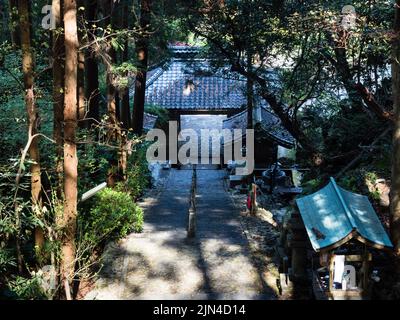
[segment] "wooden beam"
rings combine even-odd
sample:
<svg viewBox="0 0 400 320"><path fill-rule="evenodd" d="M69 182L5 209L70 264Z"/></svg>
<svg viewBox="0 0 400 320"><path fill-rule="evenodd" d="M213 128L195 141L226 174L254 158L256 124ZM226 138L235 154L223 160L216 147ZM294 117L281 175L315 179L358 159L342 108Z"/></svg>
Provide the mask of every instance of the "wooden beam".
<svg viewBox="0 0 400 320"><path fill-rule="evenodd" d="M345 257L345 261L348 262L355 262L364 261L365 258L367 261L372 261L372 254L370 253L368 253L366 257L365 257L362 255L346 255Z"/></svg>

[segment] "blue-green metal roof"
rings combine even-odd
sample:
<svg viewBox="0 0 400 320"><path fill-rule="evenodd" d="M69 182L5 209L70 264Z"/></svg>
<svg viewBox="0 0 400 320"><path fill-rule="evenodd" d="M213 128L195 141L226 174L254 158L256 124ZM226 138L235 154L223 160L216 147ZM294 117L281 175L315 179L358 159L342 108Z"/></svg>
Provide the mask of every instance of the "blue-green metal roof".
<svg viewBox="0 0 400 320"><path fill-rule="evenodd" d="M311 244L315 251L319 251L325 248L332 248L340 246L354 237L363 242L379 248L393 247L391 242L376 213L371 204L366 196L361 195L350 192L338 186L333 178L330 178L330 183L316 193L297 199L296 202L306 228Z"/></svg>

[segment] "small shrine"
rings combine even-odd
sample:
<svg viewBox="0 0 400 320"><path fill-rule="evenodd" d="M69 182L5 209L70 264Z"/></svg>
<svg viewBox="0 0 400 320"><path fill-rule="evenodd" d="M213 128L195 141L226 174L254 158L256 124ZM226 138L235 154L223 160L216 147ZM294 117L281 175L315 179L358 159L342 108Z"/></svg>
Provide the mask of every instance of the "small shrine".
<svg viewBox="0 0 400 320"><path fill-rule="evenodd" d="M314 295L318 299L368 299L374 280L377 276L372 269L373 253L382 250L390 250L393 246L368 197L348 191L338 186L334 179L330 177L330 181L325 187L313 194L296 199L298 213L294 213L290 221L290 239L288 243L291 253L290 257L291 263L290 273L293 279L311 276Z"/></svg>

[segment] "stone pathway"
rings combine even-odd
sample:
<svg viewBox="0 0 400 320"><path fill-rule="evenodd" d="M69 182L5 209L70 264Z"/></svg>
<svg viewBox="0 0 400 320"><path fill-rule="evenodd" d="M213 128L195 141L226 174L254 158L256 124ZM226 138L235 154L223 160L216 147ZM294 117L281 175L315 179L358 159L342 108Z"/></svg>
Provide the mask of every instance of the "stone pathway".
<svg viewBox="0 0 400 320"><path fill-rule="evenodd" d="M87 295L85 299L157 299L161 300L176 299L274 299L273 290L266 285L252 260L247 241L240 224L239 212L224 188L223 179L224 172L217 170L198 170L197 211L197 233L195 239L188 240L186 235L187 216L192 170L171 170L166 182L158 194L151 194L140 204L145 212L145 222L143 234L132 234L118 244L109 245L104 256L104 267L96 284L96 288Z"/></svg>

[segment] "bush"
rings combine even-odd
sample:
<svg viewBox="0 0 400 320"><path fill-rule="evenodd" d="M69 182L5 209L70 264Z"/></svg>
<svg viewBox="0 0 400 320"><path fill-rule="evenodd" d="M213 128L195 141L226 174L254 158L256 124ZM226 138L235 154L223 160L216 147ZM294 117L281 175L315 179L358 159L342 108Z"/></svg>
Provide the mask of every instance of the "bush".
<svg viewBox="0 0 400 320"><path fill-rule="evenodd" d="M81 192L85 192L105 181L107 174L107 170L112 159L116 157L116 152L110 152L107 147L100 146L95 143L89 143L78 147L78 159L79 157L78 170L79 174L78 189ZM82 141L95 141L96 138L93 133L81 129L78 133L78 139Z"/></svg>
<svg viewBox="0 0 400 320"><path fill-rule="evenodd" d="M25 278L18 275L16 278L8 283L8 289L6 293L5 291L5 296L11 299L26 300L47 300L48 298L45 293L40 284L40 277L34 276L31 278Z"/></svg>
<svg viewBox="0 0 400 320"><path fill-rule="evenodd" d="M303 190L303 194L306 195L311 194L319 190L323 182L322 179L318 178L310 180L309 180L303 183L302 184Z"/></svg>
<svg viewBox="0 0 400 320"><path fill-rule="evenodd" d="M99 244L107 240L117 240L123 238L131 231L138 232L142 232L143 222L143 211L134 202L132 198L129 194L111 189L107 188L100 192L96 197L96 201L88 215L85 215L80 219L79 224L84 240Z"/></svg>
<svg viewBox="0 0 400 320"><path fill-rule="evenodd" d="M148 163L146 159L147 143L142 144L137 146L137 147L130 159L128 164L127 171L127 181L117 184L116 189L119 191L123 191L130 194L133 199L138 199L143 193L145 189L149 187L151 179L151 174L148 167Z"/></svg>
<svg viewBox="0 0 400 320"><path fill-rule="evenodd" d="M15 268L16 266L16 260L11 251L3 248L0 248L0 275L5 275L11 268Z"/></svg>
<svg viewBox="0 0 400 320"><path fill-rule="evenodd" d="M135 166L130 170L128 172L127 177L127 181L125 184L126 191L135 199L136 199L142 195L144 190L148 187L149 183L149 180L147 176L143 174L143 172L140 167L141 166Z"/></svg>
<svg viewBox="0 0 400 320"><path fill-rule="evenodd" d="M359 188L360 184L360 175L355 174L353 170L353 174L351 175L344 175L338 182L341 187L345 189L353 192L358 193L360 192Z"/></svg>

